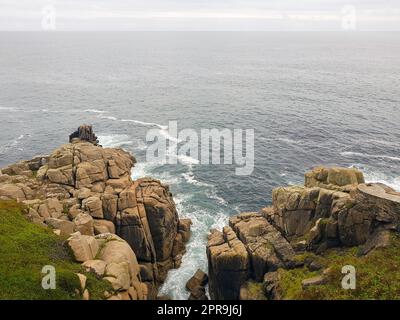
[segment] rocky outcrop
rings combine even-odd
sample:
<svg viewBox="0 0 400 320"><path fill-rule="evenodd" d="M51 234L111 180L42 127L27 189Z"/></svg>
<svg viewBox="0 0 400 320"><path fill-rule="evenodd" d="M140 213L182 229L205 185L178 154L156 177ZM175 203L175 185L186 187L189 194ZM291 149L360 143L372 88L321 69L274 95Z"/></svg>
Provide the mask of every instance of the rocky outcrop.
<svg viewBox="0 0 400 320"><path fill-rule="evenodd" d="M295 263L293 259L295 252L288 242L261 214L255 213L243 213L229 219L229 226L234 230L239 240L243 243L247 250L250 258L250 275L257 281L261 281L265 273L274 271L281 267L292 267Z"/></svg>
<svg viewBox="0 0 400 320"><path fill-rule="evenodd" d="M209 287L211 299L220 300L227 300L238 299L240 294L240 287L248 278L250 262L248 251L242 242L238 238L234 231L229 227L224 227L223 231L212 230L208 238L207 250L209 277Z"/></svg>
<svg viewBox="0 0 400 320"><path fill-rule="evenodd" d="M123 243L131 249L131 253L123 253L135 262L128 262L128 268L121 262L109 261L105 258L105 278L112 281L115 289L119 284L127 293L122 296L155 298L160 284L165 280L168 270L179 267L185 248L185 243L189 240L191 220L187 219L180 220L169 187L154 179L146 178L131 181L131 171L136 161L134 157L122 149L103 148L97 144L97 139L90 126L83 125L70 136L70 142L53 151L50 156L40 156L28 161L22 161L0 170L0 199L14 199L25 204L27 208L27 217L34 223L51 227L55 233L65 237L70 235L69 244L77 261L84 262L98 260L101 250L109 251L102 247L102 243L118 251L128 250L117 244ZM146 285L146 294L140 293L136 286ZM129 269L130 280L129 287L127 277L123 274ZM96 272L102 273L98 269L98 262Z"/></svg>
<svg viewBox="0 0 400 320"><path fill-rule="evenodd" d="M258 213L243 213L229 218L229 227L225 227L223 232L212 231L210 235L207 250L209 266L210 288L211 297L217 299L280 299L281 294L279 270L300 267L307 263L296 259L296 252L311 251L317 255L332 247L348 247L359 246L358 255L364 255L377 248L390 246L390 233L400 231L400 193L382 184L366 184L362 173L356 169L319 167L305 174L305 185L274 188L272 196L272 207L263 208ZM304 280L302 284L304 288L325 284L326 278L325 274ZM323 266L312 260L306 267L312 271L321 270Z"/></svg>
<svg viewBox="0 0 400 320"><path fill-rule="evenodd" d="M342 191L349 192L357 185L365 182L362 172L354 168L328 167L318 167L305 174L305 187L320 187L326 189Z"/></svg>
<svg viewBox="0 0 400 320"><path fill-rule="evenodd" d="M90 142L94 144L98 144L98 140L95 134L93 133L92 126L88 125L80 125L78 129L69 136L69 142L72 142L74 139L78 139L82 141L86 141Z"/></svg>

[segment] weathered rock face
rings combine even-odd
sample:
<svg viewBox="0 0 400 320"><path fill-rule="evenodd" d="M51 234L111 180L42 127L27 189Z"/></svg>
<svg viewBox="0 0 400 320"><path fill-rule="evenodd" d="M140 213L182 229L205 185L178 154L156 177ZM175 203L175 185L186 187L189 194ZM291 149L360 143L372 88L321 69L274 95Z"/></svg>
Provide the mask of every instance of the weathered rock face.
<svg viewBox="0 0 400 320"><path fill-rule="evenodd" d="M179 267L185 248L185 243L189 240L191 220L185 219L179 220L173 199L168 187L157 180L148 178L131 181L131 170L137 160L123 149L103 148L97 145L97 139L90 126L83 125L69 137L71 142L53 151L51 155L38 157L28 161L23 161L0 170L0 199L15 199L24 203L28 208L28 218L33 222L53 228L57 234L69 236L72 232L79 232L79 239L71 239L70 243L76 250L76 260L82 262L96 258L93 236L100 237L104 234L115 234L128 243L133 250L138 270L138 281L148 286L147 298L155 297L158 286L165 280L169 269ZM124 265L111 265L105 272L110 274L111 278L125 269ZM131 295L139 297L140 293L134 293L134 289L126 288L126 277L117 280ZM141 281L140 273L146 276Z"/></svg>
<svg viewBox="0 0 400 320"><path fill-rule="evenodd" d="M137 254L139 261L152 265L154 276L158 283L164 281L169 268L178 267L176 257L185 251L184 240L181 235L179 228L179 221L177 212L171 195L167 186L160 184L159 181L145 178L137 180L127 189L121 192L117 203L118 211L116 215L115 221L117 232L124 239L129 243Z"/></svg>
<svg viewBox="0 0 400 320"><path fill-rule="evenodd" d="M207 251L209 275L209 287L211 299L222 300L238 299L240 294L240 287L248 278L250 263L249 255L244 245L237 237L234 231L229 227L225 227L222 232L215 230L212 231L208 238Z"/></svg>
<svg viewBox="0 0 400 320"><path fill-rule="evenodd" d="M306 187L296 187L278 188L273 191L273 212L268 214L268 218L293 244L298 238L306 241L306 247L312 250L322 250L329 247L344 246L354 246L364 244L377 229L396 229L399 225L399 212L400 194L388 187L380 184L365 184L362 173L356 169L338 168L327 168L319 167L305 175Z"/></svg>
<svg viewBox="0 0 400 320"><path fill-rule="evenodd" d="M249 213L244 213L231 217L229 223L230 227L225 227L223 233L214 230L209 236L207 251L209 266L209 275L210 281L209 286L211 298L216 299L252 299L256 298L249 291L252 281L261 282L266 273L273 272L280 268L291 268L295 266L294 256L295 252L289 243L275 227L270 224L263 214L251 212Z"/></svg>
<svg viewBox="0 0 400 320"><path fill-rule="evenodd" d="M257 213L243 213L231 218L229 222L230 226L235 232L240 241L244 244L250 256L252 276L256 281L261 281L266 272L274 271L281 267L291 267L295 264L293 260L295 253L293 249L285 238L261 215Z"/></svg>

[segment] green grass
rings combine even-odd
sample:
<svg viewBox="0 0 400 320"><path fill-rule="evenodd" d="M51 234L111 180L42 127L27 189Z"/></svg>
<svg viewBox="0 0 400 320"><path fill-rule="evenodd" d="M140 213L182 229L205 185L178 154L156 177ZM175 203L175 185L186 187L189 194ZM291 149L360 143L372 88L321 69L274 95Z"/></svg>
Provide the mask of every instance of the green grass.
<svg viewBox="0 0 400 320"><path fill-rule="evenodd" d="M81 265L73 261L71 254L65 245L65 239L54 234L50 229L35 225L24 218L22 206L12 201L0 201L0 299L49 300L59 300L80 299L80 295L75 290L80 288L79 281L75 273L83 273L88 277L87 287L91 295L91 299L101 299L105 290L112 292L109 284L104 281L97 279L94 275L83 272ZM41 285L43 275L41 271L44 265L54 265L56 272L56 289L44 290Z"/></svg>
<svg viewBox="0 0 400 320"><path fill-rule="evenodd" d="M266 298L263 293L262 283L258 283L253 281L249 281L245 284L247 284L248 294L249 292L249 297L251 297L251 299L258 300L266 300Z"/></svg>
<svg viewBox="0 0 400 320"><path fill-rule="evenodd" d="M322 271L314 272L310 272L306 267L297 269L287 270L279 269L281 280L280 282L282 295L284 299L323 299L354 300L359 299L363 300L378 299L385 300L400 299L400 239L399 235L393 235L390 247L381 249L377 249L366 256L358 257L356 247L344 250L330 249L323 256L318 258L318 262L331 269L329 273L327 284L323 285L310 287L303 289L301 285L301 280L321 274ZM356 269L356 290L346 290L341 287L341 281L344 276L341 272L342 267L346 265L353 265Z"/></svg>

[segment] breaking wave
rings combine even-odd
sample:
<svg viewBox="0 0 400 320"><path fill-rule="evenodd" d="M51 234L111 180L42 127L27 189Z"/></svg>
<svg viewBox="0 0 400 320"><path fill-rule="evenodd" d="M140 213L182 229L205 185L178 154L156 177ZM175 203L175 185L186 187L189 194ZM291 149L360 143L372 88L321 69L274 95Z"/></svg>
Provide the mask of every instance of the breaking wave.
<svg viewBox="0 0 400 320"><path fill-rule="evenodd" d="M174 299L186 300L189 294L185 288L185 284L199 268L207 272L206 244L207 240L206 236L211 228L216 228L221 229L227 222L228 217L235 209L230 208L227 202L218 194L216 186L202 181L196 177L195 170L195 166L198 160L182 155L177 155L181 163L177 165L164 165L159 163L141 162L136 163L132 171L131 175L134 180L145 177L151 177L157 179L169 185L171 189L178 213L180 218L189 218L193 221L191 238L186 247L186 252L182 259L182 263L179 269L175 269L170 271L166 280L160 290L160 294L164 294L169 296ZM135 147L132 146L132 139L127 135L99 135L99 143L107 147L116 147L129 144L129 149L136 153Z"/></svg>

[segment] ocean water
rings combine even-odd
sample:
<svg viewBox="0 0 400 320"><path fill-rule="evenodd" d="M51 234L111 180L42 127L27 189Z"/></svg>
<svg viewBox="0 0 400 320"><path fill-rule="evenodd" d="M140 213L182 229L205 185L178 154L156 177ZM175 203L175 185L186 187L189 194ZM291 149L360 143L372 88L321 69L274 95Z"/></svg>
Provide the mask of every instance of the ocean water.
<svg viewBox="0 0 400 320"><path fill-rule="evenodd" d="M362 169L368 181L380 181L400 190L400 33L302 33L224 32L150 32L26 33L3 33L0 38L0 167L16 161L47 153L68 140L68 135L83 123L92 124L102 144L108 147L121 147L132 152L139 162L132 172L133 178L148 176L157 178L170 185L180 216L193 219L193 232L181 268L170 272L161 292L177 299L185 299L189 296L183 287L198 267L207 270L205 250L207 232L211 228L222 228L230 215L243 211L256 211L271 203L271 191L276 186L303 183L304 172L317 165L353 166ZM149 129L157 129L168 138L167 128L169 120L177 120L179 129L192 128L199 132L201 128L255 129L255 168L250 176L235 176L235 165L200 165L193 159L181 157L182 163L173 166L145 161L147 145L145 137Z"/></svg>

